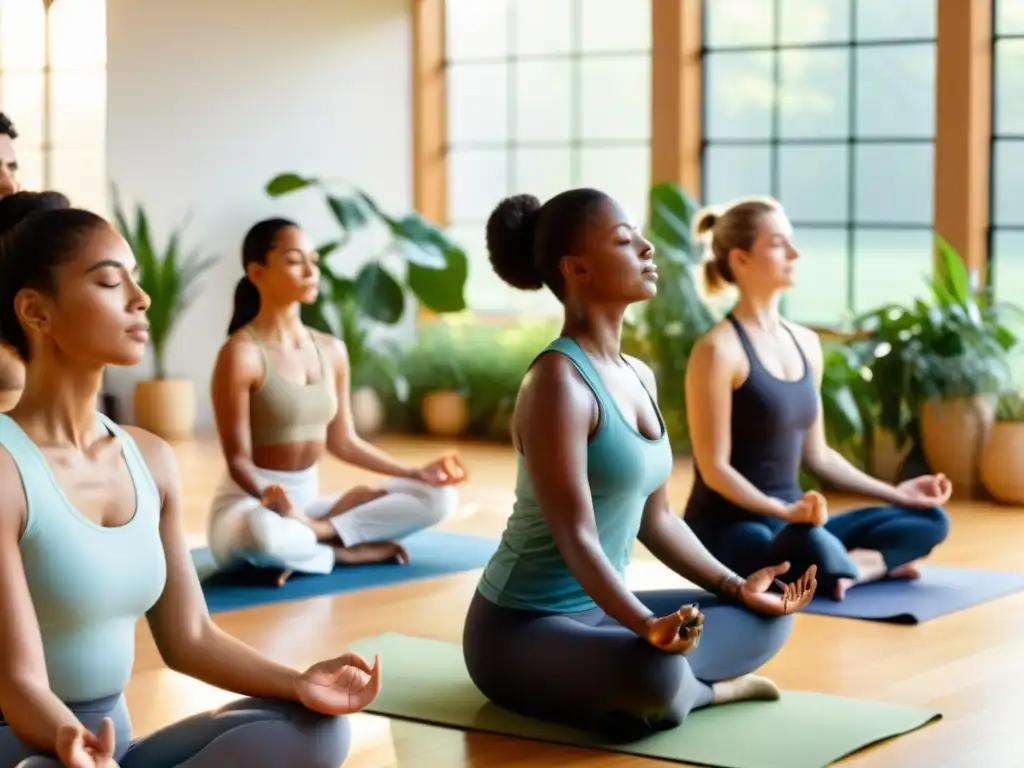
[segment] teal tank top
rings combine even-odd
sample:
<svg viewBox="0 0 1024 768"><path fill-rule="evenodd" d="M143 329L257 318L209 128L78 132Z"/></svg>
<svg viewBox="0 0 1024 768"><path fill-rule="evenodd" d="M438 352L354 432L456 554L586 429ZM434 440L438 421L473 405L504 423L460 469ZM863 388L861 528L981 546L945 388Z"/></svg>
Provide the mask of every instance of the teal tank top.
<svg viewBox="0 0 1024 768"><path fill-rule="evenodd" d="M101 414L96 414L105 428L122 442L123 453L135 490L136 510L132 519L122 527L104 528L79 513L64 494L42 451L10 417L0 414L0 444L11 454L20 474L27 502L27 522L20 544L26 579L38 619L51 691L66 703L82 703L121 693L129 681L134 661L136 623L160 598L166 581L166 563L159 530L161 511L160 493L136 444L126 432Z"/></svg>
<svg viewBox="0 0 1024 768"><path fill-rule="evenodd" d="M590 359L575 341L561 336L545 349L565 355L575 366L596 397L600 413L598 428L587 443L587 473L600 543L611 564L623 579L641 523L647 498L668 480L673 466L673 457L660 411L655 403L662 435L654 440L644 437L627 421L606 389ZM485 598L498 605L518 609L565 613L589 610L597 606L570 572L557 546L534 492L522 453L517 455L516 501L497 550L487 565L478 585L478 590Z"/></svg>

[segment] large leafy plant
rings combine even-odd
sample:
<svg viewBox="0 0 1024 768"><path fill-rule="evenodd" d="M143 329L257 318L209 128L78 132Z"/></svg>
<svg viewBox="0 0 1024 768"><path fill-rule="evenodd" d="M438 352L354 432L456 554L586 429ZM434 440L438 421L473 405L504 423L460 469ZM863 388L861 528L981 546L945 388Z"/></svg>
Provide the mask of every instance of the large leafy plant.
<svg viewBox="0 0 1024 768"><path fill-rule="evenodd" d="M166 243L161 247L155 244L149 219L142 205L136 205L131 215L122 206L117 188L112 187L114 224L132 248L139 270L138 284L149 295L150 303L147 315L154 360L154 378L159 380L167 378L166 361L166 349L177 322L196 296L198 278L215 263L216 257L199 255L198 250L184 251L181 242L187 220L172 231Z"/></svg>
<svg viewBox="0 0 1024 768"><path fill-rule="evenodd" d="M398 393L401 388L394 345L371 338L375 325L391 326L403 319L412 297L421 307L439 314L465 310L465 286L468 275L467 253L438 228L415 212L399 217L388 214L368 193L351 185L292 173L275 175L266 186L266 193L275 198L310 189L320 193L339 229L338 236L318 246L322 283L318 301L303 308L303 320L312 327L343 339L348 347L355 386L389 387ZM345 271L346 262L358 262L359 266ZM357 233L367 235L356 240Z"/></svg>
<svg viewBox="0 0 1024 768"><path fill-rule="evenodd" d="M866 360L870 373L873 395L878 404L877 426L892 433L898 447L919 440L919 418L921 407L929 400L1000 394L1012 384L1010 353L1018 341L1007 322L1011 314L1022 315L1017 306L993 301L988 291L975 289L962 259L952 246L940 236L936 236L937 259L934 274L926 278L930 294L929 300L917 299L907 305L889 304L860 316L855 323L857 327L870 332L871 351Z"/></svg>

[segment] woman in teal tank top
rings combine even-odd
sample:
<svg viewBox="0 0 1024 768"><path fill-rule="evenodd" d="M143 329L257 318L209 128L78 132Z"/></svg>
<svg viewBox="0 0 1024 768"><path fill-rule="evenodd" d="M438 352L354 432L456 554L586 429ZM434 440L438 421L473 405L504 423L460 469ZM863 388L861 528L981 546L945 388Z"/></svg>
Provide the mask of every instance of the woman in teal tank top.
<svg viewBox="0 0 1024 768"><path fill-rule="evenodd" d="M751 674L776 654L792 629L792 613L808 604L816 587L814 567L777 592L769 591L789 564L767 567L743 579L719 563L670 508L666 485L674 461L656 400L654 375L644 364L621 353L621 327L627 306L655 296L657 276L651 244L632 226L618 204L599 190L573 189L542 203L530 194L504 199L490 216L486 233L491 262L498 275L512 286L530 291L548 287L566 308L562 334L535 361L521 385L511 429L518 456L516 502L497 551L485 569L467 615L463 643L468 672L479 689L496 704L519 713L630 739L678 725L695 708L747 699L775 699L780 693L770 680ZM624 584L625 571L636 539L673 570L703 588L631 593Z"/></svg>
<svg viewBox="0 0 1024 768"><path fill-rule="evenodd" d="M106 365L130 366L141 362L148 339L146 317L149 299L136 281L136 260L126 241L102 217L71 207L61 194L21 193L0 199L0 341L11 346L26 364L26 383L19 403L0 419L0 678L0 768L280 768L284 766L338 768L350 749L347 714L364 708L380 692L380 667L349 653L300 673L276 663L218 629L210 618L182 530L182 495L173 453L167 444L143 430L119 427L94 410ZM134 742L123 693L133 669L136 624L144 615L165 663L177 672L246 697L219 710L194 716Z"/></svg>

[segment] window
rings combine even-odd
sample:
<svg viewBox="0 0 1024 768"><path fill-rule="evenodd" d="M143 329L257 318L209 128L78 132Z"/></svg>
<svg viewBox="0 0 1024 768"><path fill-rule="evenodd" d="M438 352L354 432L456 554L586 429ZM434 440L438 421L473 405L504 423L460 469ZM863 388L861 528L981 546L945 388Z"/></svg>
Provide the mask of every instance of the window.
<svg viewBox="0 0 1024 768"><path fill-rule="evenodd" d="M796 242L801 251L797 286L785 297L785 313L799 322L834 326L856 313L924 291L923 277L932 270L936 0L733 0L704 5L704 195L706 202L721 203L752 194L770 194L781 200L794 227Z"/></svg>
<svg viewBox="0 0 1024 768"><path fill-rule="evenodd" d="M1024 87L1024 0L995 0L994 27L993 100L994 116L993 129L991 222L990 235L990 279L997 298L1019 303L1024 286L1024 149L1024 101L1021 97Z"/></svg>
<svg viewBox="0 0 1024 768"><path fill-rule="evenodd" d="M484 223L496 204L508 194L531 193L543 200L573 186L596 186L614 195L640 224L645 217L649 178L651 18L648 0L447 0L448 147L450 232L470 253L469 304L474 311L556 313L561 309L549 292L523 293L508 287L492 273L484 244Z"/></svg>
<svg viewBox="0 0 1024 768"><path fill-rule="evenodd" d="M58 0L46 14L41 0L9 0L0 6L0 107L12 121L19 134L15 144L20 168L19 181L24 189L54 188L68 195L75 205L106 212L107 188L105 144L106 122L106 7L105 0ZM47 25L49 29L50 56L47 62L46 53ZM50 69L49 83L46 76L47 64Z"/></svg>

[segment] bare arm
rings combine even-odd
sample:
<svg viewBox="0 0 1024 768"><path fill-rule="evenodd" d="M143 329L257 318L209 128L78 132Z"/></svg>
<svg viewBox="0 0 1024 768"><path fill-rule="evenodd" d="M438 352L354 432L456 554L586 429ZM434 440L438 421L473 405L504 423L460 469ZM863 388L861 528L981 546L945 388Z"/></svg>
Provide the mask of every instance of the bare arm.
<svg viewBox="0 0 1024 768"><path fill-rule="evenodd" d="M167 565L167 581L162 595L146 617L161 657L171 669L211 685L240 695L298 701L295 685L300 673L268 659L257 651L222 631L212 621L190 556L183 529L180 479L174 454L166 443L149 433L135 429L129 429L141 448L160 491L162 503L160 532Z"/></svg>
<svg viewBox="0 0 1024 768"><path fill-rule="evenodd" d="M28 746L49 754L54 753L58 729L64 725L81 726L79 720L51 690L47 674L39 625L26 580L19 544L26 517L26 503L19 476L13 461L6 451L0 449L0 604L4 607L0 614L0 706L13 733Z"/></svg>
<svg viewBox="0 0 1024 768"><path fill-rule="evenodd" d="M641 637L647 638L646 630L655 617L623 584L601 547L587 475L587 451L588 439L596 419L596 405L592 392L581 379L570 361L558 354L548 354L541 357L525 377L516 406L515 428L535 494L557 546L570 571L582 587L606 614Z"/></svg>
<svg viewBox="0 0 1024 768"><path fill-rule="evenodd" d="M262 359L254 346L232 337L221 349L216 360L211 382L211 398L217 431L230 476L244 491L256 498L262 498L264 487L251 457L250 392L262 378Z"/></svg>
<svg viewBox="0 0 1024 768"><path fill-rule="evenodd" d="M823 355L820 338L808 329L796 328L797 335L811 365L818 388L818 415L813 425L807 430L803 453L805 467L821 480L839 489L879 499L892 505L901 503L895 487L870 476L854 466L837 451L828 446L825 435L823 406L820 394L823 371Z"/></svg>
<svg viewBox="0 0 1024 768"><path fill-rule="evenodd" d="M338 403L338 412L328 427L326 444L328 452L340 460L366 470L393 477L411 477L415 471L400 464L383 451L364 440L356 432L352 416L350 363L346 347L337 338L321 336L321 345L330 348Z"/></svg>
<svg viewBox="0 0 1024 768"><path fill-rule="evenodd" d="M700 339L694 348L686 373L686 408L694 457L705 483L732 503L755 514L785 519L788 505L781 500L764 494L731 466L731 400L737 368L736 357L720 327Z"/></svg>

